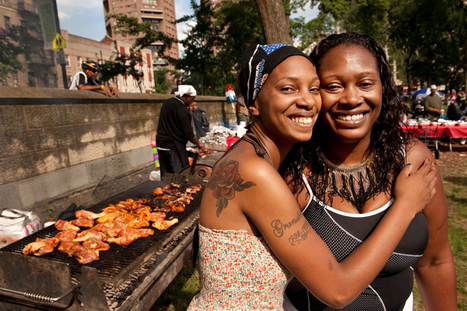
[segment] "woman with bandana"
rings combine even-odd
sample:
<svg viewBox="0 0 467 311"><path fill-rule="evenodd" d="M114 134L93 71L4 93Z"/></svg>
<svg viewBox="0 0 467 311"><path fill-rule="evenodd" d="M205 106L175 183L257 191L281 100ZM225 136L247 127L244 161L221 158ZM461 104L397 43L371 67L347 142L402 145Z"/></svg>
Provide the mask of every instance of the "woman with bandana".
<svg viewBox="0 0 467 311"><path fill-rule="evenodd" d="M241 91L251 114L251 128L215 165L201 202L199 232L200 246L199 259L201 282L201 291L193 300L188 310L283 310L283 296L287 282L294 274L312 292L324 302L338 308L350 303L369 283L383 267L413 218L429 201L435 192L433 187L437 170L435 166L427 162L418 171L409 165L403 169L397 180L394 190L396 200L393 206L371 235L351 256L338 263L326 245L313 230L301 213L300 207L278 171L283 160L295 143L309 141L321 106L318 77L314 66L308 57L294 47L284 44L258 45L248 47L243 57L240 81ZM396 221L400 226L391 226ZM410 208L405 207L408 200Z"/></svg>
<svg viewBox="0 0 467 311"><path fill-rule="evenodd" d="M330 36L319 43L310 56L316 65L320 81L322 108L310 142L297 144L286 161L289 165L288 179L303 208L303 215L317 233L327 244L338 261L342 263L363 245L380 221L390 213L398 201L396 176L403 170L406 162L418 167L427 159L435 160L429 149L421 142L406 135L400 125L400 117L403 110L384 50L372 37L354 33L346 33ZM426 310L457 310L455 266L447 236L448 223L447 214L447 204L440 175L437 171L436 194L422 212L417 214L411 222L404 236L378 275L345 310L412 310L412 294L414 273ZM286 294L298 310L337 310L317 295L294 280L289 286ZM409 210L411 203L400 201ZM305 183L297 182L303 175ZM393 227L399 226L399 222L394 222Z"/></svg>

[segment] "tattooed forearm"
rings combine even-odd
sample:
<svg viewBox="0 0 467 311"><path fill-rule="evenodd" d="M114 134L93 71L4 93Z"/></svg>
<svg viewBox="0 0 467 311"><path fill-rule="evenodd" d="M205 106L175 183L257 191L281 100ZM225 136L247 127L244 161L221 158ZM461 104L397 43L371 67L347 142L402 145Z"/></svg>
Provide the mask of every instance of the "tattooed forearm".
<svg viewBox="0 0 467 311"><path fill-rule="evenodd" d="M301 244L307 238L310 233L312 229L307 222L305 222L301 229L302 230L299 230L289 237L289 241L292 246L294 246L298 244Z"/></svg>
<svg viewBox="0 0 467 311"><path fill-rule="evenodd" d="M218 165L210 178L208 186L212 191L212 194L217 200L216 206L217 208L216 214L218 218L220 214L227 206L229 201L235 197L235 193L256 185L254 182L250 181L244 182L239 173L239 162L237 161L226 158Z"/></svg>
<svg viewBox="0 0 467 311"><path fill-rule="evenodd" d="M271 225L273 229L274 234L278 237L280 237L283 235L284 231L290 228L294 225L297 224L300 219L301 219L302 215L300 212L297 212L297 216L289 222L284 224L278 219L271 222Z"/></svg>

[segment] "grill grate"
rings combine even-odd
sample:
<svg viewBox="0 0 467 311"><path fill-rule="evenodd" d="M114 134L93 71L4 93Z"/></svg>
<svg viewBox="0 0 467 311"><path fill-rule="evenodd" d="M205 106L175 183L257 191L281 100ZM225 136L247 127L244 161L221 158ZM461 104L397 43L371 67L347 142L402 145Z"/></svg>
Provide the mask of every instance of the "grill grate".
<svg viewBox="0 0 467 311"><path fill-rule="evenodd" d="M110 250L99 252L99 260L90 263L85 265L96 269L101 282L111 282L117 285L121 283L127 276L140 267L142 263L158 251L175 235L185 226L185 222L189 222L193 217L194 212L198 209L201 201L202 191L193 195L194 200L188 205L183 213L167 213L167 219L173 216L179 220L179 223L171 227L169 230L161 231L154 229L154 235L144 238L138 239L128 246L124 247L115 244L111 244ZM115 204L120 201L124 201L129 198L136 200L142 198L146 198L153 199L152 192L156 187L165 185L165 182L159 182L149 181L104 201L88 209L93 212L99 212L110 204ZM32 234L24 238L4 247L0 251L5 252L9 252L22 254L23 248L29 243L33 242L38 238L44 239L55 236L58 232L54 226L50 226ZM80 273L82 265L78 263L76 259L54 249L54 252L40 256L45 260L50 260L64 262L68 264L70 268L72 279L76 279ZM75 219L73 217L67 220Z"/></svg>

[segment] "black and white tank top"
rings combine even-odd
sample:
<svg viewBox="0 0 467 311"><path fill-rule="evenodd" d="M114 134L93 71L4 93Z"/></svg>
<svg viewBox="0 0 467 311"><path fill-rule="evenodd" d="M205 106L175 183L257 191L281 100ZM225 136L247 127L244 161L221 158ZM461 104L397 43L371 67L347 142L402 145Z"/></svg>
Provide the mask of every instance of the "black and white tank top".
<svg viewBox="0 0 467 311"><path fill-rule="evenodd" d="M411 266L415 264L422 255L428 243L428 226L423 213L418 213L412 221L399 244L378 276L353 302L341 310L370 310L374 311L383 310L403 310L406 301L412 293L413 283L413 270ZM326 205L315 197L305 177L304 178L305 184L310 194L310 200L302 213L315 231L324 241L331 250L337 261L341 261L347 256L367 238L394 202L394 198L383 206L369 213L355 214L343 212ZM294 279L289 286L287 293L288 297L298 310L338 310L324 304L317 299Z"/></svg>

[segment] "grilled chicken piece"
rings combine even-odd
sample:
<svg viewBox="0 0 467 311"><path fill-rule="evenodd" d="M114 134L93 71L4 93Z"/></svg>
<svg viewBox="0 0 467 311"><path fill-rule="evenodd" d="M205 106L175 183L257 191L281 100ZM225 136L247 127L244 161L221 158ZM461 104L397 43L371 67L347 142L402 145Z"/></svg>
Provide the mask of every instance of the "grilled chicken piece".
<svg viewBox="0 0 467 311"><path fill-rule="evenodd" d="M93 227L92 229L99 231L105 234L109 237L114 237L118 236L119 232L123 229L127 227L124 223L118 222L113 222L111 223L105 223L99 224Z"/></svg>
<svg viewBox="0 0 467 311"><path fill-rule="evenodd" d="M98 214L85 210L80 210L75 212L75 216L76 218L80 218L91 219L91 220L96 219L105 215L106 213L107 212L98 213Z"/></svg>
<svg viewBox="0 0 467 311"><path fill-rule="evenodd" d="M72 257L74 252L73 246L78 245L80 244L72 241L62 241L57 249L57 250L68 254L69 257Z"/></svg>
<svg viewBox="0 0 467 311"><path fill-rule="evenodd" d="M147 216L150 213L143 213L145 212L138 214L132 214L128 217L127 217L125 222L124 222L128 227L137 229L149 226L150 225L149 220Z"/></svg>
<svg viewBox="0 0 467 311"><path fill-rule="evenodd" d="M99 223L113 222L115 218L119 216L119 217L124 216L129 213L119 210L116 211L107 213L103 216L98 218L97 221Z"/></svg>
<svg viewBox="0 0 467 311"><path fill-rule="evenodd" d="M76 244L72 247L73 251L73 256L77 259L80 264L86 264L99 259L99 251L91 249L89 249L79 244Z"/></svg>
<svg viewBox="0 0 467 311"><path fill-rule="evenodd" d="M30 243L26 245L22 252L26 255L33 254L36 256L41 256L47 253L51 253L56 246L57 246L59 241L57 238L53 237L54 238L42 239L37 238L35 242Z"/></svg>
<svg viewBox="0 0 467 311"><path fill-rule="evenodd" d="M62 231L70 229L77 231L77 232L81 230L80 229L79 227L74 225L67 221L63 220L58 220L55 224L55 228L60 231Z"/></svg>
<svg viewBox="0 0 467 311"><path fill-rule="evenodd" d="M163 193L163 191L161 187L157 187L153 192L153 194L152 192L153 196L155 196L162 195Z"/></svg>
<svg viewBox="0 0 467 311"><path fill-rule="evenodd" d="M113 243L117 244L121 246L126 246L132 243L136 238L135 236L129 235L123 235L125 236L110 238L108 238L107 242L109 243Z"/></svg>
<svg viewBox="0 0 467 311"><path fill-rule="evenodd" d="M104 241L108 238L107 237L105 234L94 229L89 229L79 233L75 239L73 239L73 242L82 242L91 238L95 238Z"/></svg>
<svg viewBox="0 0 467 311"><path fill-rule="evenodd" d="M113 204L109 204L109 206L103 209L103 213L107 214L110 213L118 211L120 211L120 209L114 205Z"/></svg>
<svg viewBox="0 0 467 311"><path fill-rule="evenodd" d="M117 244L121 246L126 246L132 243L135 239L146 237L153 234L155 232L151 229L141 229L128 228L121 230L117 238L109 238L108 237L107 242Z"/></svg>
<svg viewBox="0 0 467 311"><path fill-rule="evenodd" d="M161 212L153 212L148 215L149 220L153 222L160 220L161 220L165 219L166 215L165 213Z"/></svg>
<svg viewBox="0 0 467 311"><path fill-rule="evenodd" d="M105 251L109 250L110 246L110 245L98 239L94 238L90 238L82 243L82 246L86 248L95 250L100 251Z"/></svg>
<svg viewBox="0 0 467 311"><path fill-rule="evenodd" d="M93 227L94 223L94 220L92 219L81 218L77 218L77 219L71 221L72 224L77 226L80 227L89 227L89 228Z"/></svg>
<svg viewBox="0 0 467 311"><path fill-rule="evenodd" d="M72 240L76 237L77 233L76 231L72 229L67 229L69 230L61 231L55 235L55 238L62 242L67 241L74 241Z"/></svg>
<svg viewBox="0 0 467 311"><path fill-rule="evenodd" d="M169 184L173 187L181 189L179 188L181 188L181 184L177 184L172 182Z"/></svg>
<svg viewBox="0 0 467 311"><path fill-rule="evenodd" d="M171 220L165 220L163 219L155 221L152 225L155 228L159 230L166 230L170 228L173 225L179 222L177 218L175 218Z"/></svg>
<svg viewBox="0 0 467 311"><path fill-rule="evenodd" d="M185 208L185 204L182 201L178 200L174 200L176 201L167 201L166 204L170 207L172 211L176 213L180 213L184 212Z"/></svg>

